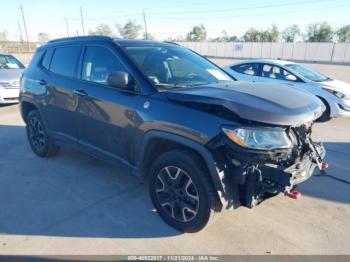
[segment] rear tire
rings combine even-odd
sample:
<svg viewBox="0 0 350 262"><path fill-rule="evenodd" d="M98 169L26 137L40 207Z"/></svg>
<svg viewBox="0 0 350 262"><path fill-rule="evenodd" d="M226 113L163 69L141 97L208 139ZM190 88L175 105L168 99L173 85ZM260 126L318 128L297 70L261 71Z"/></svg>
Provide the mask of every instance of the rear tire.
<svg viewBox="0 0 350 262"><path fill-rule="evenodd" d="M172 151L167 152L160 156L152 165L149 172L149 189L151 198L154 205L159 214L167 224L183 232L196 232L204 228L213 217L215 212L220 206L218 196L209 178L208 172L204 166L200 157L194 153L188 150L177 149Z"/></svg>
<svg viewBox="0 0 350 262"><path fill-rule="evenodd" d="M59 151L59 147L51 141L48 135L47 130L41 117L39 112L37 110L33 110L28 113L26 120L26 124L27 138L33 152L40 157L50 157L55 155Z"/></svg>

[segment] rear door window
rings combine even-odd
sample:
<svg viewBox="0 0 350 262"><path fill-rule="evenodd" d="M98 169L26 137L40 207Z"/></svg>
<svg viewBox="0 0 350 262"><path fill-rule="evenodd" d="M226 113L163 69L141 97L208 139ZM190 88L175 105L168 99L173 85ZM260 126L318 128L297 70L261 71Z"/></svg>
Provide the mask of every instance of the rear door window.
<svg viewBox="0 0 350 262"><path fill-rule="evenodd" d="M50 64L53 52L53 49L47 49L41 63L43 67L49 70L50 66Z"/></svg>
<svg viewBox="0 0 350 262"><path fill-rule="evenodd" d="M282 68L278 66L269 64L264 64L262 67L261 76L263 77L280 80L289 80L285 78L287 77L285 76L290 75L290 73Z"/></svg>
<svg viewBox="0 0 350 262"><path fill-rule="evenodd" d="M60 47L55 49L52 59L50 67L50 71L51 71L57 74L70 77L76 77L77 75L77 67L80 56L81 48L80 46L68 46L66 47Z"/></svg>
<svg viewBox="0 0 350 262"><path fill-rule="evenodd" d="M230 68L233 70L239 73L240 73L253 76L258 76L259 74L259 64L255 63L245 63L247 64L242 64L236 65Z"/></svg>

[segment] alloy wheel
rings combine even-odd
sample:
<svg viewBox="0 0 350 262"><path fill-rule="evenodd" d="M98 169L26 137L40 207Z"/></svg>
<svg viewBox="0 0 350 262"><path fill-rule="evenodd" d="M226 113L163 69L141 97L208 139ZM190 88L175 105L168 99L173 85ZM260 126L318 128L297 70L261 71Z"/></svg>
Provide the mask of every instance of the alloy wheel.
<svg viewBox="0 0 350 262"><path fill-rule="evenodd" d="M185 171L178 167L172 166L167 166L162 169L158 174L156 180L156 194L160 205L165 212L171 217L176 220L180 222L188 222L194 219L198 213L199 207L199 195L196 187L191 178Z"/></svg>
<svg viewBox="0 0 350 262"><path fill-rule="evenodd" d="M45 147L46 142L44 130L42 125L38 119L34 117L32 118L31 118L28 124L28 133L31 143L35 149L39 152Z"/></svg>

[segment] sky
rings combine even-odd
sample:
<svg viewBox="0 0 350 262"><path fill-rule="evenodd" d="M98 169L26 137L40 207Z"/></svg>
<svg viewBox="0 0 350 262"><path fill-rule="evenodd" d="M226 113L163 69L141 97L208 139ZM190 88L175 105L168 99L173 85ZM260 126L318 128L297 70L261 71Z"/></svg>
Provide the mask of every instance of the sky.
<svg viewBox="0 0 350 262"><path fill-rule="evenodd" d="M298 24L303 31L309 23L326 21L335 28L350 23L350 0L268 0L264 1L254 0L218 0L214 1L204 0L142 0L20 0L0 0L1 13L0 18L0 31L7 30L9 39L20 40L20 28L25 39L25 34L20 9L22 4L30 41L36 41L39 33L44 31L52 39L56 38L83 34L80 16L80 8L82 8L86 33L102 23L110 25L117 31L115 25L124 23L129 19L133 20L143 26L143 9L145 13L148 31L158 39L163 40L170 37L185 36L194 25L204 24L207 30L208 38L214 38L220 36L224 30L230 35L242 36L246 30L252 27L260 29L265 29L275 23L281 31L287 26L293 24ZM68 26L68 34L66 24L66 18Z"/></svg>

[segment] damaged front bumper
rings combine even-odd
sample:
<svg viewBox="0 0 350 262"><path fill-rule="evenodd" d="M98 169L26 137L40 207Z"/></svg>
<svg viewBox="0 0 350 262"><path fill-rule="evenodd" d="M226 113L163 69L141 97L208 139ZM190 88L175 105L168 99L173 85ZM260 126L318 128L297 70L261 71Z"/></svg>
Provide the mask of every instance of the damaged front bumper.
<svg viewBox="0 0 350 262"><path fill-rule="evenodd" d="M317 167L321 169L321 164L325 155L325 151L323 145L312 141L310 137L304 137L302 144L297 149L268 151L259 151L242 148L229 144L223 136L221 140L214 141L211 147L215 144L216 150L214 154L218 164L218 169L222 176L222 182L224 190L220 195L222 201L226 209L235 208L241 205L251 208L255 206L267 198L276 195L281 192L290 192L299 184L310 178Z"/></svg>

